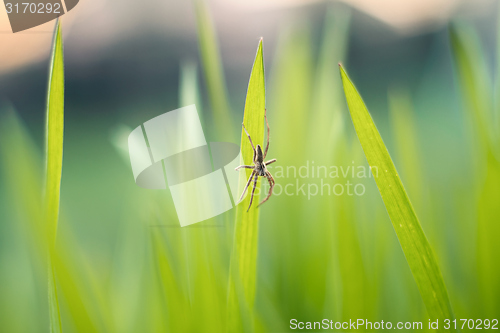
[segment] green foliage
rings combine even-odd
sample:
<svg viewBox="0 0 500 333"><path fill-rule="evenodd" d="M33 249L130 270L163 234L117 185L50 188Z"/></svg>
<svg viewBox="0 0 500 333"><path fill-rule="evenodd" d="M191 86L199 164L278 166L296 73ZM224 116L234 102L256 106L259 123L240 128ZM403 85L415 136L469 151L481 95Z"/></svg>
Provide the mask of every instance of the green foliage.
<svg viewBox="0 0 500 333"><path fill-rule="evenodd" d="M396 233L431 319L450 319L454 317L446 289L436 258L424 233L390 156L374 123L360 95L342 67L340 65L340 70L347 102L355 129L368 162L374 173L375 180ZM375 167L378 174L375 174Z"/></svg>
<svg viewBox="0 0 500 333"><path fill-rule="evenodd" d="M45 201L46 217L50 238L50 243L54 244L59 214L59 208L60 188L62 172L63 152L64 116L64 66L62 36L61 32L60 21L57 21L54 36L52 55L50 64L47 99L46 120L46 168Z"/></svg>
<svg viewBox="0 0 500 333"><path fill-rule="evenodd" d="M473 28L468 24L455 22L450 27L449 33L456 67L459 86L467 122L470 123L467 130L471 144L468 148L467 153L472 162L475 186L474 193L472 200L478 204L475 206L477 223L477 256L478 268L477 273L480 283L481 301L478 309L479 313L495 315L500 305L500 270L495 260L500 256L500 248L497 243L500 236L500 226L496 221L500 221L500 211L498 189L500 185L500 144L498 126L499 95L491 84L490 71L487 64L479 38ZM499 87L500 77L497 72L495 79L495 87ZM497 58L497 67L500 62Z"/></svg>
<svg viewBox="0 0 500 333"><path fill-rule="evenodd" d="M86 108L74 102L65 118L63 193L59 198L62 152L63 86L62 47L58 26L51 63L47 115L47 155L43 154L41 132L23 103L18 116L11 106L0 105L0 326L2 332L58 331L74 332L289 332L292 317L302 321L365 319L372 321L421 321L426 329L427 319L452 316L440 270L443 274L456 318L499 318L499 213L498 130L498 94L494 90L479 39L469 26L455 23L450 29L460 100L445 87L425 83L411 89L391 89L388 94L389 118L384 118L385 94L364 94L383 136L390 128L393 140L385 140L415 208L414 212L376 127L353 85L345 81L359 142L351 125L346 127L347 113L341 78L336 72L338 61L348 62L350 11L342 5L333 5L325 14L323 28L319 35L316 23L298 19L281 31L273 49L272 69L264 75L263 50L260 42L250 78L243 120L255 143L265 143L264 111L266 106L272 135L269 156L279 161L269 167L277 182L274 195L263 207L255 208L268 188L261 178L252 209L247 213L249 194L237 208L210 220L180 229L170 192L139 189L132 180L127 149L127 133L148 115L159 111L143 98L123 113L88 118ZM228 97L215 31L204 2L196 3L201 63L205 84L198 85L195 62L181 62L179 94L180 106L196 103L207 138L232 141L241 124L231 124ZM378 166L376 183L370 178L293 175L305 166L343 167L368 165ZM342 184L347 180L365 185L366 191L362 196L322 193L322 186ZM436 72L432 66L424 66L422 76L447 80L447 65ZM243 162L250 163L253 154L244 131L240 131ZM298 186L318 185L319 195L309 197L296 190ZM380 81L365 77L363 87L380 86ZM433 49L431 54L450 58L447 51ZM455 128L463 121L468 137ZM115 128L112 144L107 142L109 129ZM250 172L239 170L242 184ZM434 246L431 251L421 228ZM462 106L465 113L451 114Z"/></svg>
<svg viewBox="0 0 500 333"><path fill-rule="evenodd" d="M64 66L63 49L61 29L59 20L57 20L54 36L52 54L49 73L46 118L46 169L44 202L45 202L45 220L48 236L48 242L50 258L54 249L59 213L60 189L62 172L63 152L64 116ZM56 271L49 260L49 301L51 332L62 332L62 327L57 292L56 275Z"/></svg>
<svg viewBox="0 0 500 333"><path fill-rule="evenodd" d="M482 50L480 46L478 37L473 29L466 25L457 24L450 26L450 39L459 75L458 82L464 97L464 101L471 120L473 124L474 131L479 137L479 148L485 147L491 149L490 145L492 137L493 124L490 120L492 116L492 90L489 85L490 80L486 64Z"/></svg>
<svg viewBox="0 0 500 333"><path fill-rule="evenodd" d="M215 28L211 19L205 0L193 0L195 8L198 33L199 50L203 66L204 77L207 87L210 100L213 117L213 122L217 130L214 135L219 140L231 140L234 136L232 126L229 100L227 94L227 90L222 63L219 51Z"/></svg>

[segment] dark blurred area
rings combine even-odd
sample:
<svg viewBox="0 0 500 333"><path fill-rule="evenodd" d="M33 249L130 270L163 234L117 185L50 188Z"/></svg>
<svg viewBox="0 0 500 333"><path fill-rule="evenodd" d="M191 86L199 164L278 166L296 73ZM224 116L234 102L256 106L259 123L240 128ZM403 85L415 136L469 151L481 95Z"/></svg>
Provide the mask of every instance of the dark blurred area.
<svg viewBox="0 0 500 333"><path fill-rule="evenodd" d="M65 38L67 119L69 123L98 116L101 121L122 122L135 127L135 115L143 112L145 104L157 114L178 107L179 69L181 62L186 59L198 60L196 29L191 6L187 4L183 5L152 3L142 4L136 16L144 18L143 22L132 21L126 28L123 20L106 33L105 17L105 9L123 10L108 1L98 10L88 13L82 7L87 23L78 18L80 8L63 18L63 25L69 20L69 28ZM430 74L428 68L451 75L446 22L423 29L418 27L409 34L356 8L352 13L348 58L351 75L370 104L384 108L387 88L391 85L405 84L412 90L417 89ZM313 55L317 53L327 7L345 7L350 5L330 2L298 3L293 6L259 7L249 11L226 9L223 2L215 2L211 7L219 41L233 112L241 115L249 71L254 55L255 44L259 37L264 36L267 69L272 73L275 51L282 32L293 26L310 26ZM0 95L2 99L10 101L33 130L41 134L46 87L48 48L39 60L29 61L12 69L3 67L0 76ZM484 31L494 31L496 12L493 3L485 6L477 26ZM175 22L160 24L162 11L156 10L157 5L164 10L166 20L177 17ZM497 37L484 33L485 46ZM40 29L51 35L52 21ZM93 26L86 34L84 26L102 24L102 31ZM92 35L96 35L97 42L93 46ZM48 38L40 35L29 36L33 38ZM145 11L153 17L144 17ZM7 49L2 56L9 56ZM377 107L372 112L380 112ZM124 32L118 30L123 26ZM445 84L452 85L451 80Z"/></svg>

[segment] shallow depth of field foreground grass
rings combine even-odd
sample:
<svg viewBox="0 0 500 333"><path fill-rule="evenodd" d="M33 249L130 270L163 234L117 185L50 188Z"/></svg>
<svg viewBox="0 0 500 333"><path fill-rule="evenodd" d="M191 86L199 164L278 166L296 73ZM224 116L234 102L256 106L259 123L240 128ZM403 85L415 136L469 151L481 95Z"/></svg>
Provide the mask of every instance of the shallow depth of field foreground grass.
<svg viewBox="0 0 500 333"><path fill-rule="evenodd" d="M194 1L200 65L186 60L179 65L179 107L196 103L208 141L230 141L241 144L243 158L248 165L253 154L241 124L243 120L256 145L265 142L265 108L271 129L270 157L278 161L269 167L278 185L269 202L255 208L269 187L261 177L252 209L247 213L249 195L236 208L207 221L180 229L170 191L141 189L134 183L127 152L127 134L154 113L145 105L119 119L70 120L67 105L62 38L65 24L57 25L49 68L47 104L39 107L47 113L47 123L35 131L8 101L0 102L0 332L296 332L291 322L347 321L361 319L372 322L423 322L421 331L430 331L428 321L439 321L439 331L445 331L445 319L456 320L460 331L464 319L480 320L484 330L500 318L500 138L498 74L490 81L491 68L474 28L462 22L451 22L443 39L447 74L431 62L424 70L426 77L418 88L396 83L381 96L374 96L380 77L374 78L349 63L351 12L342 6L326 12L318 48L314 44L312 24L306 21L283 29L271 60L266 55L266 38L255 38L255 60L244 68L248 84L245 98L233 99L228 90L213 21L204 1ZM240 170L242 181L250 174ZM362 325L358 331L373 331Z"/></svg>

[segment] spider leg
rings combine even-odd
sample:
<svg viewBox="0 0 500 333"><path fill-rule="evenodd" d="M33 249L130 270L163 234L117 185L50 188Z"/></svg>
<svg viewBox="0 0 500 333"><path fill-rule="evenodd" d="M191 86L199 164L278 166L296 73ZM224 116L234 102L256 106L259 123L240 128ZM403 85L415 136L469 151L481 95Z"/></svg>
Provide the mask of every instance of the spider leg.
<svg viewBox="0 0 500 333"><path fill-rule="evenodd" d="M254 172L256 171L252 171L252 172L248 180L246 185L240 198L238 201L238 203L241 202L247 190L252 179L256 173Z"/></svg>
<svg viewBox="0 0 500 333"><path fill-rule="evenodd" d="M254 183L253 182L253 187L251 195L250 203L248 207L247 212L248 212L251 206L253 201L254 195L255 190L258 178L258 176L259 175L255 174Z"/></svg>
<svg viewBox="0 0 500 333"><path fill-rule="evenodd" d="M242 124L243 128L248 137L249 140L251 144L252 148L254 152L253 159L254 162L255 160L256 154L256 150L254 146L251 138L243 122Z"/></svg>
<svg viewBox="0 0 500 333"><path fill-rule="evenodd" d="M266 166L277 161L276 159L271 159L273 160L270 160L264 163Z"/></svg>
<svg viewBox="0 0 500 333"><path fill-rule="evenodd" d="M270 185L270 188L268 194L264 200L256 207L258 207L264 203L271 197L275 183L274 179L268 170L266 173L266 177Z"/></svg>
<svg viewBox="0 0 500 333"><path fill-rule="evenodd" d="M243 165L241 165L235 168L235 170L237 170L241 168L254 169L255 166Z"/></svg>
<svg viewBox="0 0 500 333"><path fill-rule="evenodd" d="M267 118L267 109L265 109L265 120L267 127L267 142L266 147L264 153L264 159L266 156L269 148L270 136L270 130Z"/></svg>

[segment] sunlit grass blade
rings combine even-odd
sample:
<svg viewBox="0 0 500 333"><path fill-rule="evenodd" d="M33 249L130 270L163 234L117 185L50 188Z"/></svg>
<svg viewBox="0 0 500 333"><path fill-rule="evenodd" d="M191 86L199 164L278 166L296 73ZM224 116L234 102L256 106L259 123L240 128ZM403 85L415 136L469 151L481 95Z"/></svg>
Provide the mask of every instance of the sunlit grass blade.
<svg viewBox="0 0 500 333"><path fill-rule="evenodd" d="M44 201L45 219L48 238L49 254L54 250L57 227L59 215L60 189L62 170L63 148L64 116L64 66L62 36L61 32L60 21L57 20L55 29L49 74L46 117L46 167ZM51 265L49 268L49 304L51 332L62 332L62 326L58 300L55 273L54 269Z"/></svg>
<svg viewBox="0 0 500 333"><path fill-rule="evenodd" d="M385 145L360 95L342 67L340 67L344 90L348 106L357 135L369 164L373 171L375 180L394 228L427 310L431 319L453 319L453 314L444 281L434 254L421 226Z"/></svg>
<svg viewBox="0 0 500 333"><path fill-rule="evenodd" d="M77 256L69 256L68 253L60 253L53 250L51 258L51 270L57 275L58 287L58 304L50 304L51 307L61 304L67 304L66 308L75 326L86 332L99 332L97 322L105 324L110 318L105 318L109 311L103 311L102 305L95 301L96 292L87 287L92 284L86 265L82 258ZM63 241L64 245L59 248L71 250L74 242ZM81 267L76 267L73 262L77 262ZM95 315L93 318L91 314L92 310ZM56 315L51 312L51 316Z"/></svg>
<svg viewBox="0 0 500 333"><path fill-rule="evenodd" d="M254 304L256 284L257 242L258 230L259 208L257 208L259 201L258 188L251 207L247 213L250 200L250 194L248 194L237 207L236 215L234 245L231 260L230 283L228 300L229 316L238 316L236 309L238 303L244 305L251 312ZM253 141L254 145L263 144L264 134L265 92L265 84L263 50L262 38L259 43L248 86L243 121ZM246 134L242 128L241 141L241 147L242 163L251 165L253 158L253 151ZM240 171L240 192L244 185L250 175L249 168L247 172ZM237 290L241 284L241 293ZM234 322L234 318L229 318L230 322Z"/></svg>
<svg viewBox="0 0 500 333"><path fill-rule="evenodd" d="M46 116L46 157L45 199L46 219L48 224L49 236L52 243L54 243L59 215L59 210L60 188L62 172L64 120L64 71L63 48L60 21L57 21L53 44L52 56L50 65Z"/></svg>
<svg viewBox="0 0 500 333"><path fill-rule="evenodd" d="M204 76L207 87L213 115L213 121L217 130L214 134L218 140L229 140L233 138L234 132L232 129L230 106L220 53L214 25L211 19L205 0L193 0L195 8L198 32L198 36L199 50L203 67Z"/></svg>
<svg viewBox="0 0 500 333"><path fill-rule="evenodd" d="M9 193L14 193L14 201L23 207L23 215L19 220L26 223L23 229L26 239L26 243L33 247L32 257L34 265L43 267L43 279L48 282L48 303L50 332L62 332L62 324L60 303L67 305L67 311L76 326L83 331L90 332L97 331L95 323L99 321L106 324L110 317L103 306L102 298L103 292L96 292L95 285L89 275L90 271L82 259L77 260L69 253L77 253L77 243L69 230L65 232L56 249L56 235L59 216L60 189L62 168L64 113L64 70L62 38L59 20L56 24L49 74L46 115L45 174L39 171L43 169L41 159L34 144L21 121L17 118L14 112L9 112L2 120L2 145L1 153L5 155L5 173L9 182ZM88 309L97 309L91 318ZM110 325L106 325L106 331L110 331ZM97 297L98 301L92 297Z"/></svg>
<svg viewBox="0 0 500 333"><path fill-rule="evenodd" d="M48 300L49 304L50 326L50 332L62 332L62 325L61 316L59 308L59 301L57 293L57 288L56 277L54 267L52 263L49 268L48 275Z"/></svg>

